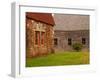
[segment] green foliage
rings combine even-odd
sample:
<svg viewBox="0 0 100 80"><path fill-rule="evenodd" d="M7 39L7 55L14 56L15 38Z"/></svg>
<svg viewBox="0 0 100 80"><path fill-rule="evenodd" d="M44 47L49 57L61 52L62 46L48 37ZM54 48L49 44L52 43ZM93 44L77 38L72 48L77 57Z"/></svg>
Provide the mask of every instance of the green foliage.
<svg viewBox="0 0 100 80"><path fill-rule="evenodd" d="M75 51L81 51L82 47L82 44L80 43L74 43L72 46Z"/></svg>

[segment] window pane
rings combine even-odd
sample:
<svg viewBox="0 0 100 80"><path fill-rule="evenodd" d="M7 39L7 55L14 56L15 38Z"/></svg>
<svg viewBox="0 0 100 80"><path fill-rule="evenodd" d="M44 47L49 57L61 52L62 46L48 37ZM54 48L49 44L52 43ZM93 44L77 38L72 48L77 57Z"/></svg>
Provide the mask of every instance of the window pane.
<svg viewBox="0 0 100 80"><path fill-rule="evenodd" d="M54 40L54 45L58 45L58 39L56 37Z"/></svg>
<svg viewBox="0 0 100 80"><path fill-rule="evenodd" d="M84 38L82 38L82 44L86 44L86 39Z"/></svg>
<svg viewBox="0 0 100 80"><path fill-rule="evenodd" d="M45 32L41 32L41 44L44 44L45 36Z"/></svg>
<svg viewBox="0 0 100 80"><path fill-rule="evenodd" d="M70 38L68 38L68 45L72 45L72 39Z"/></svg>
<svg viewBox="0 0 100 80"><path fill-rule="evenodd" d="M35 31L35 44L38 45L39 45L40 36L40 32L39 31Z"/></svg>

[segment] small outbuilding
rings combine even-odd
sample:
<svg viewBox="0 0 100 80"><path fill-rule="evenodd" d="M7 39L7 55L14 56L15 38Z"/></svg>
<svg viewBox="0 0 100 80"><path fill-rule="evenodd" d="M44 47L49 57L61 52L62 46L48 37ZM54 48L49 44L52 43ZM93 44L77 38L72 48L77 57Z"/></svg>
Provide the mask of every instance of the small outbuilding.
<svg viewBox="0 0 100 80"><path fill-rule="evenodd" d="M38 13L30 12L26 12L26 56L29 57L33 57L37 56L44 55L51 53L53 53L54 49L53 51L54 45L54 41L53 43L54 35L54 26L55 24L51 13Z"/></svg>

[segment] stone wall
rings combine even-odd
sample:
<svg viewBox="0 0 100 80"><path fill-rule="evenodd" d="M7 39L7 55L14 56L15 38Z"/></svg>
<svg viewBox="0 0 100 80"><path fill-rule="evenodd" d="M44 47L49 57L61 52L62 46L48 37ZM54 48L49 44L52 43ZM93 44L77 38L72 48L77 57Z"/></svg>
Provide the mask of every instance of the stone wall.
<svg viewBox="0 0 100 80"><path fill-rule="evenodd" d="M89 30L79 30L75 31L77 30L73 31L59 31L55 30L54 37L57 38L57 43L59 44L55 45L55 51L72 51L73 50L71 45L68 45L68 38L72 39L72 44L74 43L78 43L76 42L81 43L82 43L82 38L85 38L86 40L86 44L83 44L83 49L81 50L89 50Z"/></svg>
<svg viewBox="0 0 100 80"><path fill-rule="evenodd" d="M26 53L27 57L34 57L44 55L48 55L46 54L52 53L53 49L53 45L54 47L53 42L54 37L53 34L54 36L53 31L53 26L51 25L40 22L34 20L28 19L26 19ZM46 33L44 35L44 41L42 45L41 41L41 35L40 36L39 43L40 44L35 44L35 37L36 39L35 34L36 36L35 31L39 31L40 33L39 34L41 34L41 31L42 32Z"/></svg>

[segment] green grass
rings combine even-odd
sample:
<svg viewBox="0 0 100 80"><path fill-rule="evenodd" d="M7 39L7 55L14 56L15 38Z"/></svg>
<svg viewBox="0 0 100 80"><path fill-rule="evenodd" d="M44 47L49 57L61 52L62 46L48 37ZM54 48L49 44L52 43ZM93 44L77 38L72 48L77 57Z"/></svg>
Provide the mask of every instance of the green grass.
<svg viewBox="0 0 100 80"><path fill-rule="evenodd" d="M26 58L26 67L30 67L43 66L54 66L69 65L74 65L85 64L89 64L89 52L57 52L59 53L51 54L44 56L33 58Z"/></svg>

